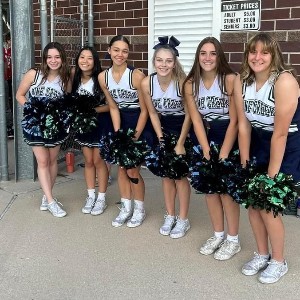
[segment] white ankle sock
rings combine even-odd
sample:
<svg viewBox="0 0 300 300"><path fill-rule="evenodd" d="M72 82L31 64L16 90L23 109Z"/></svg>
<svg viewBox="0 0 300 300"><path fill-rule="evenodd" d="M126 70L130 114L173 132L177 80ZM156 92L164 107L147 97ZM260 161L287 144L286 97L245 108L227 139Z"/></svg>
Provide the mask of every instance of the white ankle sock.
<svg viewBox="0 0 300 300"><path fill-rule="evenodd" d="M144 201L136 200L134 200L134 201L136 208L140 209L141 210L145 209L144 208Z"/></svg>
<svg viewBox="0 0 300 300"><path fill-rule="evenodd" d="M228 234L227 235L227 239L228 241L238 243L239 242L239 238L238 235L234 236L232 236Z"/></svg>
<svg viewBox="0 0 300 300"><path fill-rule="evenodd" d="M224 234L225 236L224 231L220 232L214 232L215 237L224 239Z"/></svg>
<svg viewBox="0 0 300 300"><path fill-rule="evenodd" d="M95 199L95 189L87 189L88 195L90 198Z"/></svg>
<svg viewBox="0 0 300 300"><path fill-rule="evenodd" d="M106 193L102 193L100 192L99 191L97 200L105 200L106 196Z"/></svg>

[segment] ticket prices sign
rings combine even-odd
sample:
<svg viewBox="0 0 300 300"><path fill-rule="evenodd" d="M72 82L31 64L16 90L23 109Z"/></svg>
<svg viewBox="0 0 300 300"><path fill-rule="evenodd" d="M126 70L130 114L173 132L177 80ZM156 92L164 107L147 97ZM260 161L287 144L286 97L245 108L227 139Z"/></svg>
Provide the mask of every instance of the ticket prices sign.
<svg viewBox="0 0 300 300"><path fill-rule="evenodd" d="M255 30L259 30L260 26L261 10L261 0L248 1L225 1L221 3L221 12L222 20L221 31L232 31Z"/></svg>

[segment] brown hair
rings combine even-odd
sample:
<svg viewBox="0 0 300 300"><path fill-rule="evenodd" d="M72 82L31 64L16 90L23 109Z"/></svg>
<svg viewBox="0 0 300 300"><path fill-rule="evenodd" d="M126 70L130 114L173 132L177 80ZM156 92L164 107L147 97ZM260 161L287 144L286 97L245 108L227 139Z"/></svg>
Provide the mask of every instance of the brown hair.
<svg viewBox="0 0 300 300"><path fill-rule="evenodd" d="M199 44L196 51L193 65L184 83L183 88L186 82L191 81L194 86L194 98L198 98L199 89L202 72L202 67L201 69L199 58L201 49L204 44L210 43L214 45L216 51L217 61L217 67L216 72L218 76L218 80L220 88L222 92L226 91L225 80L225 75L230 74L234 74L233 70L230 67L227 60L224 52L220 43L216 38L212 37L205 37Z"/></svg>
<svg viewBox="0 0 300 300"><path fill-rule="evenodd" d="M52 49L56 49L59 53L61 58L62 64L59 70L59 75L61 79L63 86L64 89L66 90L70 76L70 69L67 60L67 56L65 51L63 47L60 43L56 42L50 42L50 43L46 45L43 51L42 57L42 61L40 69L43 75L43 78L41 84L45 82L49 74L49 67L47 63L48 50Z"/></svg>
<svg viewBox="0 0 300 300"><path fill-rule="evenodd" d="M250 52L254 51L257 43L262 42L264 50L270 53L272 58L270 68L270 74L273 72L278 74L284 71L289 71L297 79L296 71L291 67L285 64L281 50L279 45L277 41L270 35L264 32L260 32L253 36L248 42L245 49L240 73L241 75L241 80L246 82L247 86L253 83L255 78L254 72L252 70L249 66L248 61L248 56Z"/></svg>

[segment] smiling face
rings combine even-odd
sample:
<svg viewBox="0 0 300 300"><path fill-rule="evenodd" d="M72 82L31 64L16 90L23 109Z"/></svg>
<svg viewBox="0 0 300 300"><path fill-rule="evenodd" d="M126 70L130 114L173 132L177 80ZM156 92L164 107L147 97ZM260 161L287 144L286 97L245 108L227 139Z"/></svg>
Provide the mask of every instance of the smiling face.
<svg viewBox="0 0 300 300"><path fill-rule="evenodd" d="M202 71L209 72L216 71L217 69L217 53L214 44L210 43L206 43L200 48L199 59L200 66L202 70Z"/></svg>
<svg viewBox="0 0 300 300"><path fill-rule="evenodd" d="M271 68L272 58L272 56L270 52L269 52L261 41L257 41L252 50L251 48L248 54L248 62L249 66L255 74L269 73Z"/></svg>
<svg viewBox="0 0 300 300"><path fill-rule="evenodd" d="M94 60L92 52L89 50L83 50L80 54L79 58L78 59L78 65L80 69L84 72L91 72L94 67Z"/></svg>
<svg viewBox="0 0 300 300"><path fill-rule="evenodd" d="M108 53L109 53L114 64L120 66L126 62L128 58L129 52L129 46L126 42L119 40L117 41L115 41L108 49Z"/></svg>
<svg viewBox="0 0 300 300"><path fill-rule="evenodd" d="M175 66L175 59L174 54L170 51L172 50L165 49L161 48L163 49L160 49L156 52L154 60L154 66L158 75L163 77L172 76L172 73Z"/></svg>
<svg viewBox="0 0 300 300"><path fill-rule="evenodd" d="M61 68L62 64L62 60L60 54L58 50L54 48L48 50L46 61L47 64L51 71L52 70L59 70Z"/></svg>

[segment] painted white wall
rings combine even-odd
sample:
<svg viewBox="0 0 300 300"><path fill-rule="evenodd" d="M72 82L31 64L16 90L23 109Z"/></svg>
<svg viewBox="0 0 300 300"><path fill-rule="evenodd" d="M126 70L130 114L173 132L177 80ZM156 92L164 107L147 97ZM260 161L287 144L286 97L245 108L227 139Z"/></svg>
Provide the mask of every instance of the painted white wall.
<svg viewBox="0 0 300 300"><path fill-rule="evenodd" d="M184 66L185 73L188 73L193 61L197 46L202 39L208 36L213 36L218 39L220 38L221 20L221 0L148 0L148 48L149 60L148 64L149 74L153 71L152 63L153 47L158 41L158 36L172 35L176 37L181 43L178 47L180 63Z"/></svg>

